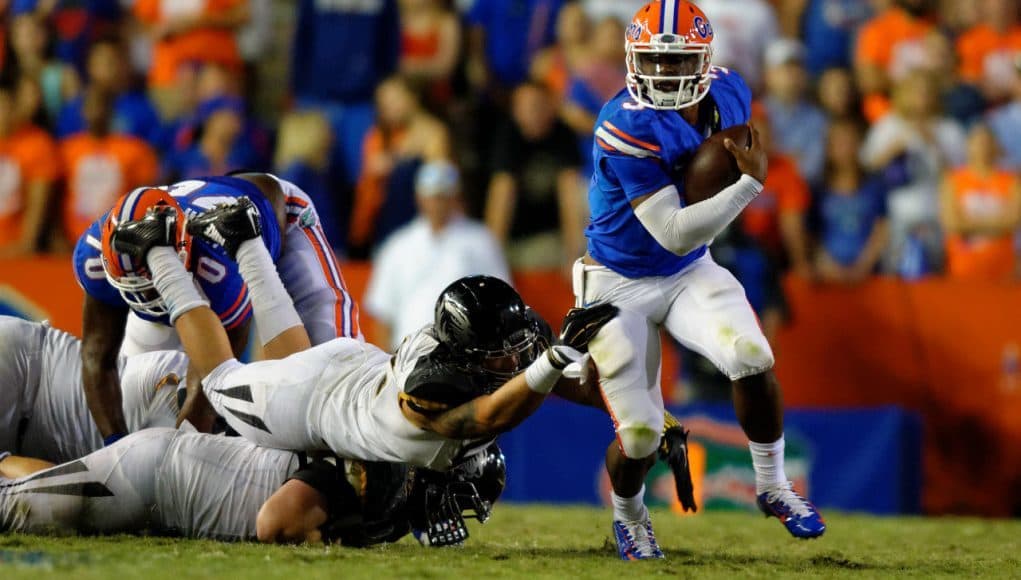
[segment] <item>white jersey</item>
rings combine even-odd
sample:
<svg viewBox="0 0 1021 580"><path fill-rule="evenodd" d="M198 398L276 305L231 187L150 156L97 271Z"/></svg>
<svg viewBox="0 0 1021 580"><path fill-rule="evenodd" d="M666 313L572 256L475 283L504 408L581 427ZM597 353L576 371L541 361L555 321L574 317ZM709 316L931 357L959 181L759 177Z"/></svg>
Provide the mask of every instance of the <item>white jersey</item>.
<svg viewBox="0 0 1021 580"><path fill-rule="evenodd" d="M349 383L340 373L325 376L333 390L326 396L319 419L321 432L326 434L331 449L340 456L367 460L404 463L441 471L448 469L461 455L465 442L448 439L414 425L405 417L400 405L400 396L413 372L440 344L427 328L408 336L392 357L387 356L384 364L385 374L375 387ZM345 452L337 451L338 447L345 447Z"/></svg>
<svg viewBox="0 0 1021 580"><path fill-rule="evenodd" d="M251 539L256 537L256 520L260 507L300 466L296 453L259 447L239 437L215 436L182 430L175 436L156 475L156 498L163 531L188 537L227 540Z"/></svg>
<svg viewBox="0 0 1021 580"><path fill-rule="evenodd" d="M82 457L102 447L102 437L94 423L86 402L81 377L81 343L76 337L48 325L0 315L0 450L59 463ZM118 360L124 414L130 433L149 427L174 427L177 416L177 377L182 379L187 369L187 356L178 352L156 352Z"/></svg>
<svg viewBox="0 0 1021 580"><path fill-rule="evenodd" d="M156 471L177 431L163 428L146 430L129 435L114 445L99 450L85 457L15 480L0 479L0 531L41 534L102 533L124 533L139 532L159 527L159 515L156 509Z"/></svg>
<svg viewBox="0 0 1021 580"><path fill-rule="evenodd" d="M455 461L488 442L452 440L413 425L404 415L400 406L400 395L421 373L421 369L434 363L432 355L440 345L427 327L406 339L393 356L370 344L350 339L337 339L283 359L246 364L230 361L220 366L203 381L204 391L215 409L241 435L260 445L285 449L331 451L338 456L351 459L400 463L442 471L449 469Z"/></svg>
<svg viewBox="0 0 1021 580"><path fill-rule="evenodd" d="M400 465L337 463L321 460L305 465L297 453L259 447L241 438L198 433L187 427L177 430L164 428L143 430L80 459L15 480L0 479L0 532L47 533L128 533L151 532L221 540L255 540L257 517L262 505L290 478L301 480L320 494L330 510L323 530L355 545L393 541L408 531L404 506L412 472Z"/></svg>

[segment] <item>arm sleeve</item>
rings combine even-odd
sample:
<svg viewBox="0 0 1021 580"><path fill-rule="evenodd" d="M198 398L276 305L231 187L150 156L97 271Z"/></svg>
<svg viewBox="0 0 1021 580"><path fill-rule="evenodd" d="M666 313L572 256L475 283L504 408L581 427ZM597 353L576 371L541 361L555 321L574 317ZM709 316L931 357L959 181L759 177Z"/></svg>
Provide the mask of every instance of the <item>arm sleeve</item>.
<svg viewBox="0 0 1021 580"><path fill-rule="evenodd" d="M640 204L635 210L635 215L649 233L663 247L676 255L684 255L704 244L711 242L762 190L762 184L750 176L744 174L737 182L721 191L713 197L686 207L681 207L679 193L674 185L667 186Z"/></svg>

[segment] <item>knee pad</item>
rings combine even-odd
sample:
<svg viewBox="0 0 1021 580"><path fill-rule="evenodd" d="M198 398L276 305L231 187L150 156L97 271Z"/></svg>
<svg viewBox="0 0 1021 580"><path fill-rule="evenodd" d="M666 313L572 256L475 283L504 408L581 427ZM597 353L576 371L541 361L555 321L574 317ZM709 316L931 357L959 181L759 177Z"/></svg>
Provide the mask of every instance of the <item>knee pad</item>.
<svg viewBox="0 0 1021 580"><path fill-rule="evenodd" d="M623 454L630 459L642 459L655 453L659 447L662 434L663 423L662 419L656 424L635 423L619 427L616 432Z"/></svg>
<svg viewBox="0 0 1021 580"><path fill-rule="evenodd" d="M735 380L764 372L772 368L775 362L773 353L770 346L764 336L760 333L756 336L747 336L743 335L736 338L733 344L732 360L727 361L728 366L726 370L730 380Z"/></svg>

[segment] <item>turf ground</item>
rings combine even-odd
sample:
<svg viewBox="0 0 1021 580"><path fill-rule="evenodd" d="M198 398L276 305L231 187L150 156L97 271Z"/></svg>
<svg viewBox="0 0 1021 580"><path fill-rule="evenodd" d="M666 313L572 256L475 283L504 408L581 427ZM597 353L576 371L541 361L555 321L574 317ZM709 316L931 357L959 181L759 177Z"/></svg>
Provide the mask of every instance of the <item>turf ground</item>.
<svg viewBox="0 0 1021 580"><path fill-rule="evenodd" d="M409 538L395 545L363 550L334 547L283 547L153 538L43 538L27 536L0 536L0 577L4 580L51 577L112 580L210 578L275 578L295 580L314 578L432 578L455 580L482 578L597 578L661 576L704 578L764 577L777 578L802 577L1021 577L1021 521L993 521L970 519L880 518L852 515L827 514L829 529L822 540L795 541L773 520L742 513L717 513L682 519L666 513L654 513L657 535L668 559L656 562L617 562L609 531L608 511L589 508L499 506L486 526L473 526L468 548L422 549Z"/></svg>

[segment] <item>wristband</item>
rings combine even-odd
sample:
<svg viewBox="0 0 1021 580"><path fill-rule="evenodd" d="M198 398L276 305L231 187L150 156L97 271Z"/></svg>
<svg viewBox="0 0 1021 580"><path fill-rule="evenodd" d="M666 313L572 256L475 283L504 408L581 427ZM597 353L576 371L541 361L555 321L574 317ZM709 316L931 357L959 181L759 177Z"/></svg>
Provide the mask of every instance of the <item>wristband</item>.
<svg viewBox="0 0 1021 580"><path fill-rule="evenodd" d="M193 309L204 306L209 306L208 300L201 294L192 277L171 247L155 247L147 254L147 263L152 273L152 280L153 284L166 304L171 324L175 322L180 316Z"/></svg>
<svg viewBox="0 0 1021 580"><path fill-rule="evenodd" d="M564 369L567 365L580 359L584 355L576 350L565 345L556 345L549 348L532 363L524 372L526 384L534 392L545 395L551 392L557 382L563 374Z"/></svg>
<svg viewBox="0 0 1021 580"><path fill-rule="evenodd" d="M122 438L127 434L118 432L119 433L114 433L104 438L103 442L105 448L115 443Z"/></svg>

